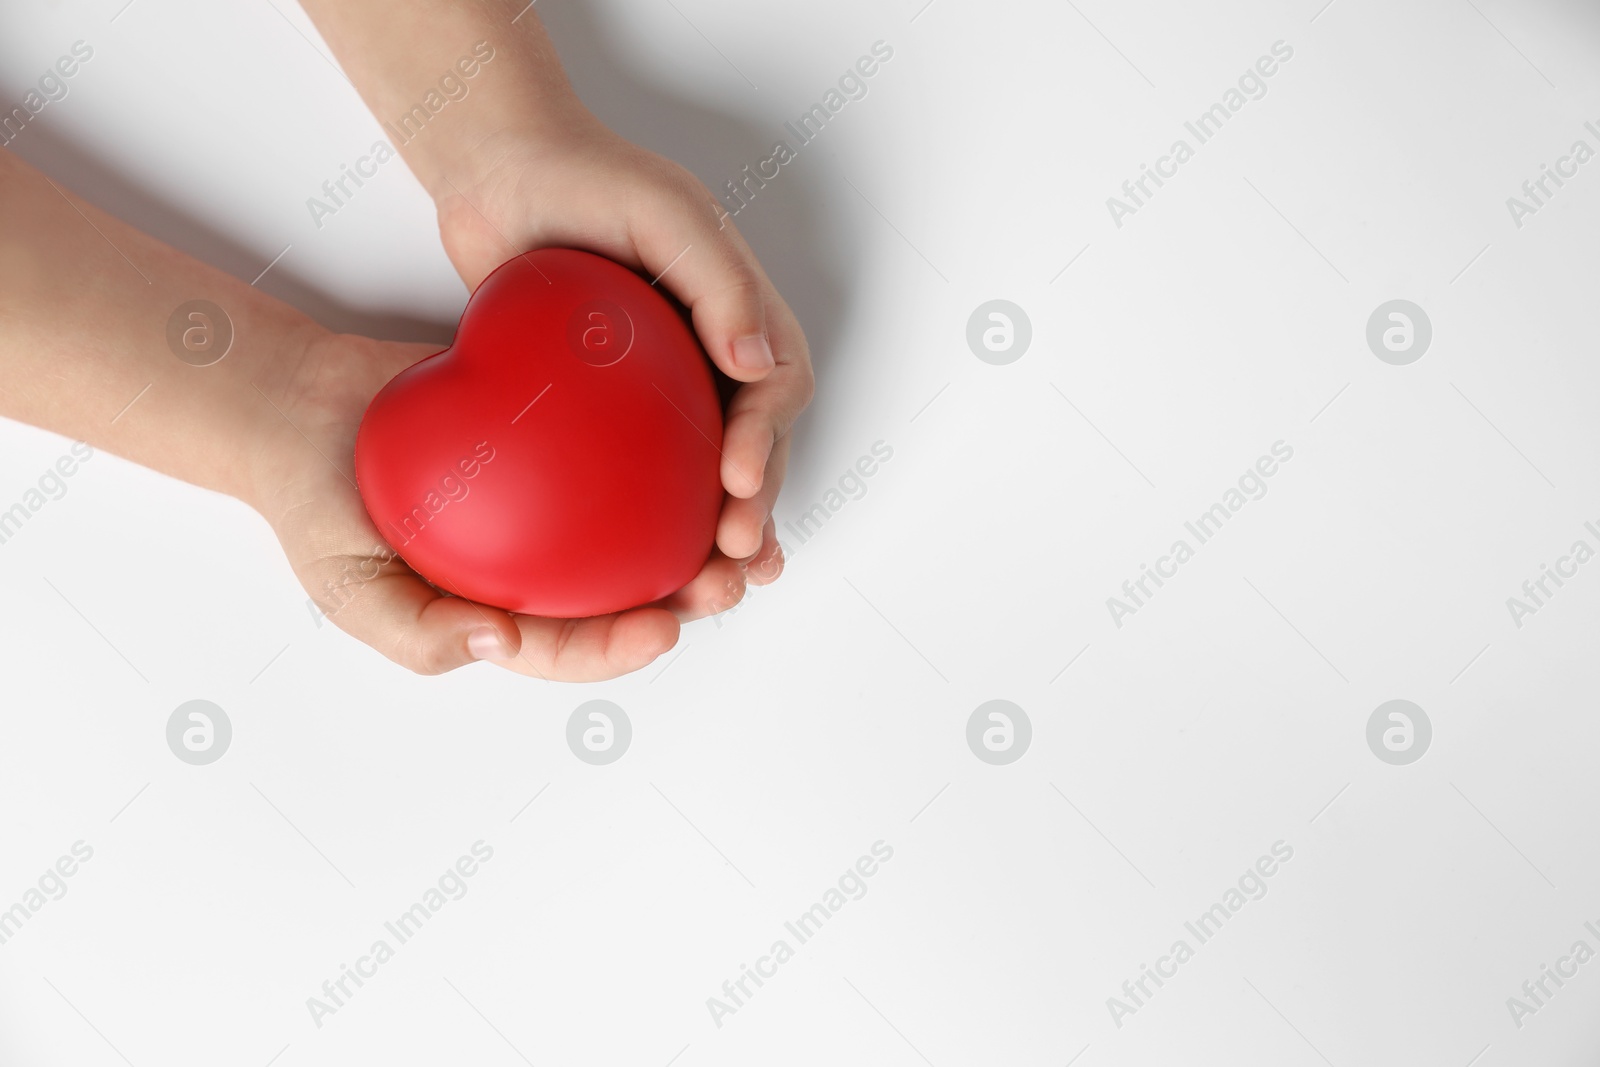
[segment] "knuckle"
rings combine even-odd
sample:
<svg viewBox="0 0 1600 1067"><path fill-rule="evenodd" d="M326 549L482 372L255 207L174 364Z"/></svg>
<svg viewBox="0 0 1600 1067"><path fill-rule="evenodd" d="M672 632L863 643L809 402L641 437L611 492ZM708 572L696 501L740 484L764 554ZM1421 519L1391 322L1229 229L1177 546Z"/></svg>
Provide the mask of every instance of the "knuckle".
<svg viewBox="0 0 1600 1067"><path fill-rule="evenodd" d="M717 598L715 611L719 612L728 610L741 603L746 591L746 582L742 575L737 578L730 578L726 581Z"/></svg>
<svg viewBox="0 0 1600 1067"><path fill-rule="evenodd" d="M750 571L763 582L769 582L777 578L782 571L784 563L783 554L775 552L750 567Z"/></svg>
<svg viewBox="0 0 1600 1067"><path fill-rule="evenodd" d="M679 192L691 199L697 204L711 197L710 190L699 178L685 167L674 162L671 166L671 175L674 185Z"/></svg>
<svg viewBox="0 0 1600 1067"><path fill-rule="evenodd" d="M738 309L754 320L762 320L762 290L760 282L753 269L742 261L736 260L728 264L726 282L717 292L717 299L729 306Z"/></svg>
<svg viewBox="0 0 1600 1067"><path fill-rule="evenodd" d="M665 199L693 201L697 205L711 194L701 181L683 165L664 157L652 155L645 165L654 184Z"/></svg>
<svg viewBox="0 0 1600 1067"><path fill-rule="evenodd" d="M798 392L801 408L808 406L814 398L816 390L816 381L814 371L809 361L799 364Z"/></svg>
<svg viewBox="0 0 1600 1067"><path fill-rule="evenodd" d="M435 642L426 641L416 636L405 637L395 651L393 657L399 664L418 676L436 676L447 672L454 667L454 659Z"/></svg>

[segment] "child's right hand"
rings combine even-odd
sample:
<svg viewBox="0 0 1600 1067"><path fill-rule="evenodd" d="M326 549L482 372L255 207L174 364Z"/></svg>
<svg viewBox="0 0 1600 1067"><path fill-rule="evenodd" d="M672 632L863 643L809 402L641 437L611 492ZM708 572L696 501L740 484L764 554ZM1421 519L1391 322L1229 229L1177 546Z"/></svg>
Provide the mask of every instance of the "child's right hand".
<svg viewBox="0 0 1600 1067"><path fill-rule="evenodd" d="M365 408L379 389L403 369L438 349L315 331L291 351L294 365L268 398L283 416L278 430L261 441L253 456L251 505L270 522L300 582L333 623L392 660L420 674L439 674L482 658L526 675L561 681L595 681L641 669L676 643L681 622L736 605L745 591L744 568L715 549L701 573L686 588L656 604L601 617L573 620L516 615L440 592L403 563L370 520L355 486L353 460L356 433Z"/></svg>
<svg viewBox="0 0 1600 1067"><path fill-rule="evenodd" d="M798 320L712 193L684 167L624 140L570 96L561 106L546 101L537 119L513 114L505 127L481 135L472 150L450 159L453 176L434 182L443 247L471 290L516 250L570 246L601 254L656 280L689 309L698 338L717 369L737 384L725 404L721 475L725 493L715 541L721 550L744 561L750 581L765 585L778 577L785 563L772 514L785 475L792 438L789 432L816 391L809 347Z"/></svg>

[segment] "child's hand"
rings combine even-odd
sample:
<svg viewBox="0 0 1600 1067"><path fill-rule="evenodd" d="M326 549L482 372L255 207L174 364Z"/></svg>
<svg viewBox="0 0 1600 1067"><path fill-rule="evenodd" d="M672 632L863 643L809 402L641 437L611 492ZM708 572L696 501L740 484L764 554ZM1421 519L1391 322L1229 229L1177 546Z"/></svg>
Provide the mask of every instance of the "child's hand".
<svg viewBox="0 0 1600 1067"><path fill-rule="evenodd" d="M676 643L680 622L733 606L745 592L741 566L717 552L690 586L660 603L594 619L565 620L516 615L439 592L403 563L387 545L365 511L354 482L354 441L366 404L389 379L437 348L316 332L295 355L292 374L267 397L283 416L276 431L264 437L254 459L250 503L271 523L300 582L333 623L401 665L422 674L438 674L479 659L548 680L592 682L640 669Z"/></svg>
<svg viewBox="0 0 1600 1067"><path fill-rule="evenodd" d="M813 378L807 344L796 320L710 192L684 168L623 140L598 121L578 100L538 16L524 0L486 0L449 4L417 0L302 0L302 4L377 117L406 129L395 145L436 203L444 246L470 289L514 254L539 247L568 246L596 252L643 272L690 308L697 334L718 369L740 384L726 404L721 479L726 495L715 538L719 552L740 563L747 580L761 584L776 578L784 563L770 515L786 469L792 424L813 396ZM437 72L436 85L452 102L419 105L419 72ZM706 570L681 597L707 584L721 589L716 554Z"/></svg>
<svg viewBox="0 0 1600 1067"><path fill-rule="evenodd" d="M710 192L684 168L627 142L602 125L573 98L555 119L544 113L537 128L510 129L482 139L462 162L433 183L444 247L470 288L517 251L550 246L574 246L597 252L655 278L691 310L697 334L719 370L741 383L727 403L721 476L726 495L715 541L720 552L744 564L751 582L764 585L777 577L784 563L770 516L787 466L790 427L813 396L813 379L807 343L795 318Z"/></svg>

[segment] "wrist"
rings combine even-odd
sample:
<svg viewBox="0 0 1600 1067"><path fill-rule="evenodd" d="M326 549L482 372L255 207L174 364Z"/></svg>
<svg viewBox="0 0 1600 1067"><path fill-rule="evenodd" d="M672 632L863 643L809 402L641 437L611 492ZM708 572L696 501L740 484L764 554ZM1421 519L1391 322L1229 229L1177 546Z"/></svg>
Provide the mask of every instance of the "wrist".
<svg viewBox="0 0 1600 1067"><path fill-rule="evenodd" d="M437 206L459 196L480 208L507 195L507 181L529 171L550 168L606 136L615 136L569 90L552 99L541 100L537 107L513 107L477 116L474 122L459 129L448 143L440 141L419 177Z"/></svg>
<svg viewBox="0 0 1600 1067"><path fill-rule="evenodd" d="M251 432L240 434L241 450L235 461L232 482L225 490L273 523L282 507L277 498L286 485L286 474L296 466L296 453L307 446L301 423L308 423L306 398L327 387L327 383L317 381L322 375L318 353L335 334L313 321L307 320L276 333L269 347L263 350L250 377L247 400L253 416L245 421Z"/></svg>

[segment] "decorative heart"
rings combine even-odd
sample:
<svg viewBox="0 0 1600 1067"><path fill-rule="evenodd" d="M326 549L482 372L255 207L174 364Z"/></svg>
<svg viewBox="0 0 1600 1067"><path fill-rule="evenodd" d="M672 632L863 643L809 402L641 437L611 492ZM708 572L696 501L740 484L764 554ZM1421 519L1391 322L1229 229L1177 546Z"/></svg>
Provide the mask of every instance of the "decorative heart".
<svg viewBox="0 0 1600 1067"><path fill-rule="evenodd" d="M561 618L591 617L648 603L678 590L697 574L711 553L722 496L719 474L723 419L711 367L680 306L628 269L603 257L572 249L543 249L518 256L496 269L470 296L452 346L407 368L378 392L365 413L354 447L357 484L368 513L385 538L418 574L447 592L514 612Z"/></svg>

